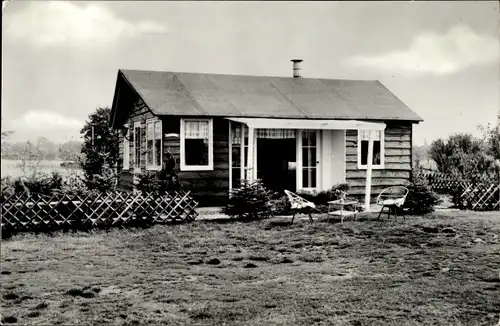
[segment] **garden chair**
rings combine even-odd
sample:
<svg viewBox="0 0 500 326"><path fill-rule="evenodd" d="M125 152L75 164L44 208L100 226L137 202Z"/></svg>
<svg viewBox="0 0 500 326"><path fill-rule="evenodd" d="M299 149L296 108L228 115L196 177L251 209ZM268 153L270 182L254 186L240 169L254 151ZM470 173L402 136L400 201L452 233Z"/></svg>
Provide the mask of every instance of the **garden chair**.
<svg viewBox="0 0 500 326"><path fill-rule="evenodd" d="M312 210L321 211L317 208L316 208L315 204L301 197L294 193L287 190L284 190L284 191L288 198L291 206L291 210L293 211L293 215L291 223L293 224L294 218L296 213L299 212L307 212L311 223L313 222L313 219L311 213Z"/></svg>
<svg viewBox="0 0 500 326"><path fill-rule="evenodd" d="M385 207L389 208L387 212L389 218L392 211L397 219L397 209L403 211L402 208L404 204L409 191L406 187L402 186L393 186L385 189L378 195L376 203L382 207L380 212L377 219L379 219ZM405 220L404 213L402 215Z"/></svg>

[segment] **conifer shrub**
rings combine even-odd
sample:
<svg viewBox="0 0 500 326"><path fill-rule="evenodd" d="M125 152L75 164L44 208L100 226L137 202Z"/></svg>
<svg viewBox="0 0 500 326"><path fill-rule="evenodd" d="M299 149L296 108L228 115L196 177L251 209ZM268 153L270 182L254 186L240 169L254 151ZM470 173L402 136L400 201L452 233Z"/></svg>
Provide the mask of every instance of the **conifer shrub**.
<svg viewBox="0 0 500 326"><path fill-rule="evenodd" d="M435 206L439 204L441 201L439 197L431 188L426 179L422 174L418 173L414 173L411 182L406 186L409 190L404 206L407 210L409 214L421 215L433 212L435 210Z"/></svg>
<svg viewBox="0 0 500 326"><path fill-rule="evenodd" d="M273 192L269 190L263 185L262 180L258 180L251 182L242 179L241 187L231 190L227 205L222 209L222 213L239 220L256 220L266 218L272 216L272 209L271 200L274 194Z"/></svg>

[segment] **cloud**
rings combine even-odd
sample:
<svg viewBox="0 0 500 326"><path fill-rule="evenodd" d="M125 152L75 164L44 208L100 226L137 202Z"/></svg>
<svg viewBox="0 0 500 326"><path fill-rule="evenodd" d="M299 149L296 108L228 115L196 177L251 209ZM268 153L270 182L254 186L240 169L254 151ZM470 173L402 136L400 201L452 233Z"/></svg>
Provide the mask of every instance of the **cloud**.
<svg viewBox="0 0 500 326"><path fill-rule="evenodd" d="M54 131L61 130L74 130L78 133L83 126L85 122L72 118L66 117L62 115L52 112L46 111L29 111L18 119L14 120L12 124L12 128L19 131L28 129L33 130L37 130L41 131L46 130Z"/></svg>
<svg viewBox="0 0 500 326"><path fill-rule="evenodd" d="M426 32L419 35L414 38L407 49L392 51L380 54L368 55L360 55L348 58L345 63L354 67L371 68L388 72L405 72L421 74L434 74L439 75L452 74L470 67L499 62L500 57L499 42L495 37L478 34L469 27L464 25L459 25L450 29L444 34L439 34L432 32Z"/></svg>
<svg viewBox="0 0 500 326"><path fill-rule="evenodd" d="M41 1L31 3L25 10L4 16L4 35L15 41L27 41L38 46L81 45L100 45L115 41L122 37L136 37L140 35L154 33L167 33L167 27L154 21L140 21L136 23L130 23L115 16L106 8L97 4L90 4L84 7L78 6L70 2L58 1Z"/></svg>

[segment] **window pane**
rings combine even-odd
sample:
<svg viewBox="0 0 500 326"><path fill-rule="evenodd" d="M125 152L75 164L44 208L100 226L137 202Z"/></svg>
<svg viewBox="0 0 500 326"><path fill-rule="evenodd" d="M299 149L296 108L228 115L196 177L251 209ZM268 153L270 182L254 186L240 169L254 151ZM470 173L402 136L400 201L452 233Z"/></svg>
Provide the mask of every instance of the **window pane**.
<svg viewBox="0 0 500 326"><path fill-rule="evenodd" d="M316 155L316 148L311 148L309 149L310 153L310 157L311 163L309 166L314 167L316 166L316 160L317 162Z"/></svg>
<svg viewBox="0 0 500 326"><path fill-rule="evenodd" d="M245 167L248 166L248 148L246 145L244 148L244 165Z"/></svg>
<svg viewBox="0 0 500 326"><path fill-rule="evenodd" d="M161 121L156 121L154 125L154 134L155 140L161 140L162 138L162 128Z"/></svg>
<svg viewBox="0 0 500 326"><path fill-rule="evenodd" d="M232 148L232 166L235 167L240 167L241 163L241 159L240 155L241 149L239 146Z"/></svg>
<svg viewBox="0 0 500 326"><path fill-rule="evenodd" d="M162 162L161 153L161 139L156 139L155 142L155 160L154 164L158 166L159 164L160 166Z"/></svg>
<svg viewBox="0 0 500 326"><path fill-rule="evenodd" d="M310 159L309 152L308 148L302 148L302 158L303 166L306 167L310 166Z"/></svg>
<svg viewBox="0 0 500 326"><path fill-rule="evenodd" d="M302 175L302 187L307 188L309 187L309 168L303 168Z"/></svg>
<svg viewBox="0 0 500 326"><path fill-rule="evenodd" d="M309 142L310 146L316 146L316 133L315 131L311 131L309 137Z"/></svg>
<svg viewBox="0 0 500 326"><path fill-rule="evenodd" d="M373 146L373 159L372 164L376 165L380 165L381 163L381 142L379 141L374 141Z"/></svg>
<svg viewBox="0 0 500 326"><path fill-rule="evenodd" d="M241 142L241 127L237 125L234 123L231 124L231 128L232 144L235 145L239 145Z"/></svg>
<svg viewBox="0 0 500 326"><path fill-rule="evenodd" d="M147 125L146 136L148 140L153 140L154 135L153 134L153 124L154 123L151 122L147 123Z"/></svg>
<svg viewBox="0 0 500 326"><path fill-rule="evenodd" d="M148 165L152 165L153 163L153 154L154 156L153 149L153 140L148 139L147 144L147 150L146 161Z"/></svg>
<svg viewBox="0 0 500 326"><path fill-rule="evenodd" d="M235 188L239 188L240 186L240 170L239 168L237 169L233 169L232 172L232 187Z"/></svg>
<svg viewBox="0 0 500 326"><path fill-rule="evenodd" d="M302 146L308 146L309 144L308 132L307 131L303 131L302 134Z"/></svg>
<svg viewBox="0 0 500 326"><path fill-rule="evenodd" d="M310 174L310 183L309 187L314 188L316 187L316 168L311 168L310 171L309 176Z"/></svg>
<svg viewBox="0 0 500 326"><path fill-rule="evenodd" d="M141 159L140 154L141 150L140 145L140 138L141 140L140 133L140 127L137 127L133 130L135 130L135 165L136 167L140 167L140 163Z"/></svg>
<svg viewBox="0 0 500 326"><path fill-rule="evenodd" d="M186 121L185 124L185 137L189 139L203 138L208 139L209 135L208 129L209 125L209 121Z"/></svg>
<svg viewBox="0 0 500 326"><path fill-rule="evenodd" d="M366 165L367 163L368 143L368 141L364 140L362 140L361 143L361 163L362 165Z"/></svg>
<svg viewBox="0 0 500 326"><path fill-rule="evenodd" d="M316 131L303 131L302 136L302 146L316 146Z"/></svg>
<svg viewBox="0 0 500 326"><path fill-rule="evenodd" d="M208 141L201 139L185 139L185 161L186 165L208 165Z"/></svg>

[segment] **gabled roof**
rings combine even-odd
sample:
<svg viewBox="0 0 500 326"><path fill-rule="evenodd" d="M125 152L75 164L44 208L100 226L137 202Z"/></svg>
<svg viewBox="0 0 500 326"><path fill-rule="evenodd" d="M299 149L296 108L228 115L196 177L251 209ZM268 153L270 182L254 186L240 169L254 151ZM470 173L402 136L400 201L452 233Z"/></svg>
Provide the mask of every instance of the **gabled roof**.
<svg viewBox="0 0 500 326"><path fill-rule="evenodd" d="M423 120L378 81L339 80L312 78L296 78L214 74L132 70L119 70L118 79L123 78L142 99L154 114L160 115L250 117L294 118L311 119L347 119L370 120L402 120L418 122ZM112 110L116 110L116 102Z"/></svg>

